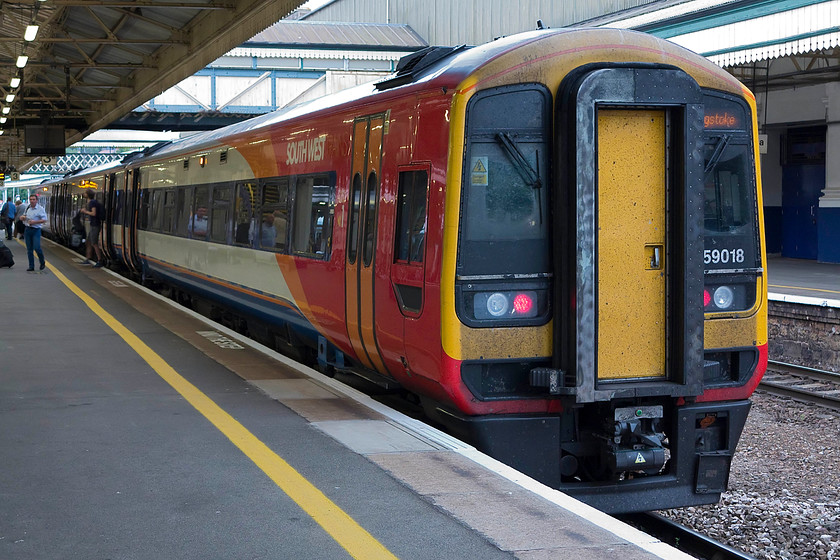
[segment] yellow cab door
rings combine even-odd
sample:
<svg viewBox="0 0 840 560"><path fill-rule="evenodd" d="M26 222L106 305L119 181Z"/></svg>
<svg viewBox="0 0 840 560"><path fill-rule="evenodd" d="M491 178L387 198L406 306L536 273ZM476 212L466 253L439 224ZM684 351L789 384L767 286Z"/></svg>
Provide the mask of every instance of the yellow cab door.
<svg viewBox="0 0 840 560"><path fill-rule="evenodd" d="M665 113L661 110L612 109L597 111L597 244L598 336L597 375L600 380L665 376L666 306L666 174Z"/></svg>

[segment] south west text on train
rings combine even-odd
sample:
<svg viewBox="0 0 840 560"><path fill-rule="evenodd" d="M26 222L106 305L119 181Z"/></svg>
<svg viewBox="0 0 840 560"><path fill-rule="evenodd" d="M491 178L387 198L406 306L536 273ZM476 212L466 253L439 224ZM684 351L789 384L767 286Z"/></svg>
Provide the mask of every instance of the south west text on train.
<svg viewBox="0 0 840 560"><path fill-rule="evenodd" d="M101 238L111 266L163 287L174 296L275 347L329 369L345 370L416 395L430 416L487 453L545 483L609 512L647 510L716 502L727 484L730 464L749 409L749 399L767 365L766 285L754 98L746 88L711 62L666 41L621 29L536 30L475 47L430 48L402 59L397 73L383 81L151 149L111 165L72 174L43 186L52 237L67 243L85 190L94 188L108 210Z"/></svg>

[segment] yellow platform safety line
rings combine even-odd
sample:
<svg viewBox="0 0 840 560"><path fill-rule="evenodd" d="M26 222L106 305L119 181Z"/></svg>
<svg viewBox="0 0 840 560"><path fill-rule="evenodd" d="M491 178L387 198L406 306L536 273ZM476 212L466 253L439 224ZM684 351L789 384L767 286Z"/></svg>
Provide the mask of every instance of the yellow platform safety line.
<svg viewBox="0 0 840 560"><path fill-rule="evenodd" d="M341 546L355 559L397 560L396 556L304 477L205 394L179 374L155 352L52 265L48 263L48 268L77 296L116 333L170 385L277 484L279 488L310 516Z"/></svg>
<svg viewBox="0 0 840 560"><path fill-rule="evenodd" d="M776 288L791 289L808 291L823 292L829 293L840 294L840 291L825 289L811 288L809 287L795 286L775 285L771 284L767 286L770 288Z"/></svg>

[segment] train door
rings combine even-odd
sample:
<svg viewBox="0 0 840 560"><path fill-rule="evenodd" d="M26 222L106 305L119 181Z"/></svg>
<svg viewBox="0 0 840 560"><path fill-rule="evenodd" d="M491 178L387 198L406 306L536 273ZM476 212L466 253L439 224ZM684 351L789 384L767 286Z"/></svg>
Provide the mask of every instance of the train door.
<svg viewBox="0 0 840 560"><path fill-rule="evenodd" d="M105 211L101 227L103 239L102 248L108 260L112 260L116 257L113 245L113 219L108 219L114 217L114 211L116 192L115 186L116 178L116 174L110 174L105 176L104 195L104 199L103 203Z"/></svg>
<svg viewBox="0 0 840 560"><path fill-rule="evenodd" d="M125 199L126 177L125 171L121 171L115 174L112 184L112 191L113 195L109 200L109 207L106 213L108 218L107 222L110 229L110 243L111 245L109 249L112 253L111 258L116 261L123 262L123 250L124 226L123 205L122 201Z"/></svg>
<svg viewBox="0 0 840 560"><path fill-rule="evenodd" d="M556 329L566 371L575 371L578 402L607 399L614 393L614 385L647 381L658 384L655 390L670 395L694 395L702 390L703 352L703 310L699 297L703 290L702 235L703 204L702 159L702 96L696 82L680 70L629 68L598 69L580 75L565 93L567 104L561 107L569 133L562 143L573 165L569 165L568 197L560 197L557 215L567 214L576 229L556 238L561 247L559 270L575 270L574 280L560 278L558 298L566 324Z"/></svg>
<svg viewBox="0 0 840 560"><path fill-rule="evenodd" d="M622 109L601 109L597 113L597 235L598 303L597 307L598 379L634 378L641 372L650 377L665 377L666 303L667 252L672 248L666 244L666 110ZM648 185L647 189L627 189L630 183ZM626 301L635 301L641 303L630 313Z"/></svg>
<svg viewBox="0 0 840 560"><path fill-rule="evenodd" d="M387 370L382 359L377 342L375 323L376 314L375 303L375 262L377 231L377 214L379 207L382 144L385 118L384 113L358 119L354 122L353 137L353 154L349 204L350 208L348 231L345 276L345 296L347 331L356 356L364 367L386 374Z"/></svg>
<svg viewBox="0 0 840 560"><path fill-rule="evenodd" d="M63 189L61 183L56 183L52 188L52 211L47 215L51 221L51 228L57 239L61 239L60 225L63 218L64 207L63 200Z"/></svg>
<svg viewBox="0 0 840 560"><path fill-rule="evenodd" d="M133 169L126 172L126 195L124 200L123 227L123 240L124 262L133 275L140 275L139 256L137 250L137 215L139 208L139 199L140 195L139 182L139 170Z"/></svg>
<svg viewBox="0 0 840 560"><path fill-rule="evenodd" d="M403 363L409 368L415 367L416 355L412 344L405 344L409 340L416 342L425 339L430 330L421 320L425 298L425 270L426 234L428 227L429 165L399 167L396 218L396 228L393 262L390 267L390 279L402 319L403 327L397 334L403 338L397 347L404 345Z"/></svg>
<svg viewBox="0 0 840 560"><path fill-rule="evenodd" d="M64 182L59 184L57 189L60 207L58 213L57 228L56 232L60 240L66 241L69 238L66 226L72 217L72 208L70 191L68 183Z"/></svg>

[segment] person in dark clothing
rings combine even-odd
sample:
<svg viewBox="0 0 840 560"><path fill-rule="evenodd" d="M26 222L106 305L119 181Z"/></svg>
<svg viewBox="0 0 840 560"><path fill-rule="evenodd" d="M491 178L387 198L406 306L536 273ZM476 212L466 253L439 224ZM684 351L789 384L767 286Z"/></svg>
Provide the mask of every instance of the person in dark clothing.
<svg viewBox="0 0 840 560"><path fill-rule="evenodd" d="M24 239L24 233L26 227L22 219L26 206L20 199L15 200L16 211L15 216L13 237L19 237L20 239Z"/></svg>
<svg viewBox="0 0 840 560"><path fill-rule="evenodd" d="M16 209L11 197L8 197L7 201L2 205L2 209L0 209L0 218L5 229L6 233L6 240L12 240L12 227L15 219Z"/></svg>
<svg viewBox="0 0 840 560"><path fill-rule="evenodd" d="M82 264L91 264L91 258L96 254L96 263L93 268L99 268L103 266L102 250L99 242L102 220L104 216L104 206L95 197L95 191L89 190L85 192L89 201L86 207L80 210L81 212L89 217L90 226L87 236L86 261Z"/></svg>

